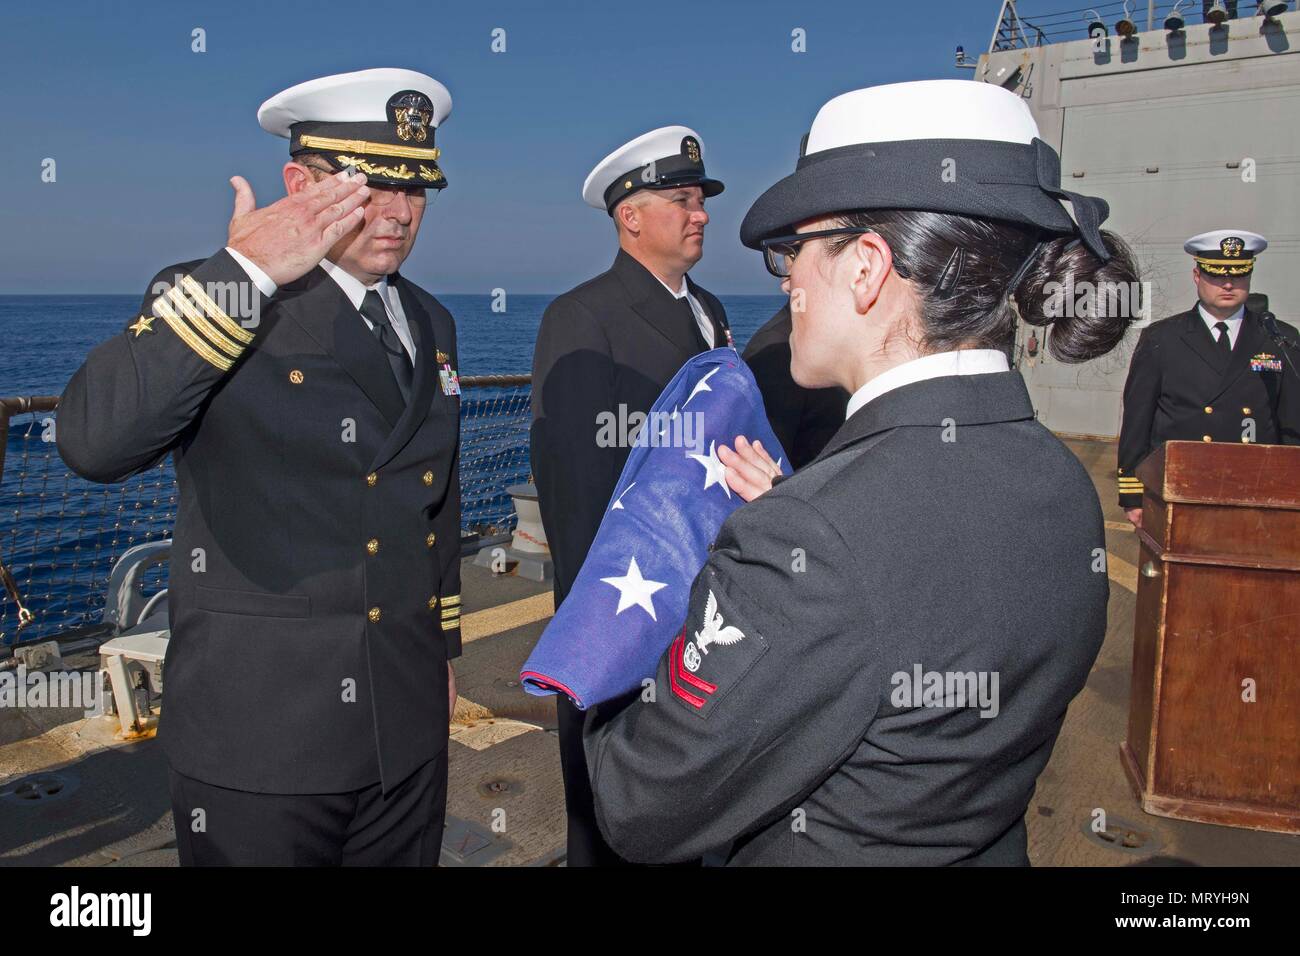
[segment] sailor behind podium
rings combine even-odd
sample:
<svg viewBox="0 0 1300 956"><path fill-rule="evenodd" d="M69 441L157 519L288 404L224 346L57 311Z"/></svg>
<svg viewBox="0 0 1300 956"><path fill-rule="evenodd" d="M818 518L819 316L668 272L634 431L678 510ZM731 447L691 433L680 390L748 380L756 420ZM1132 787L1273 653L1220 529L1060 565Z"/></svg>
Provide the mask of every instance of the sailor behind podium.
<svg viewBox="0 0 1300 956"><path fill-rule="evenodd" d="M1191 276L1199 301L1188 310L1156 322L1144 329L1134 350L1124 390L1117 474L1118 500L1132 524L1141 527L1144 487L1135 469L1152 452L1170 440L1275 444L1300 444L1300 378L1295 367L1297 332L1293 326L1273 319L1267 308L1252 308L1249 291L1257 260L1269 245L1263 235L1231 227L1189 237L1183 248L1194 260Z"/></svg>
<svg viewBox="0 0 1300 956"><path fill-rule="evenodd" d="M166 660L167 699L158 731L167 759L181 864L433 865L438 861L445 813L448 725L456 688L449 660L460 653L458 415L455 324L439 302L397 272L417 237L429 190L445 187L433 135L451 109L444 85L414 70L378 69L311 80L271 97L257 114L264 129L289 140L291 158L282 171L287 196L258 210L248 182L237 176L228 245L207 260L169 266L156 276L128 329L92 351L63 394L58 421L59 451L72 470L93 481L116 482L173 454L179 495L169 575L170 642ZM254 298L222 297L221 289L255 288Z"/></svg>
<svg viewBox="0 0 1300 956"><path fill-rule="evenodd" d="M630 451L630 441L598 439L599 420L610 415L621 422L638 413L643 416L681 367L696 353L733 344L722 303L687 275L703 255L707 199L723 192L723 183L706 174L702 139L689 127L671 126L651 131L617 148L593 168L582 188L583 201L612 218L619 248L611 269L556 298L546 310L538 333L533 364L531 458L543 523L554 561L556 605L564 600L578 575ZM568 866L617 865L623 862L605 843L596 825L581 735L583 713L562 696L557 699L560 742L568 825Z"/></svg>
<svg viewBox="0 0 1300 956"><path fill-rule="evenodd" d="M726 846L728 864L825 865L1027 864L1025 812L1072 698L1082 689L1106 631L1108 580L1095 555L1104 550L1103 516L1091 481L1080 462L1037 420L1023 380L1006 362L1017 313L1041 326L1050 322L1046 283L1134 281L1133 259L1121 240L1099 228L1108 210L1104 202L1061 189L1058 156L1041 138L1025 101L991 84L928 80L853 91L828 102L817 115L796 171L759 197L741 225L742 243L761 250L785 292L802 289L804 308L791 311L791 378L805 388L840 386L850 393L846 420L815 461L773 487L774 464L741 442L727 483L750 502L727 518L693 587L682 636L659 662L654 699L588 717L586 743L599 824L615 851L641 862L673 862ZM1048 347L1063 361L1082 362L1106 353L1122 340L1130 318L1102 313L1061 318L1052 329ZM1023 600L1028 581L1040 586L1038 599ZM941 181L955 160L958 184Z"/></svg>

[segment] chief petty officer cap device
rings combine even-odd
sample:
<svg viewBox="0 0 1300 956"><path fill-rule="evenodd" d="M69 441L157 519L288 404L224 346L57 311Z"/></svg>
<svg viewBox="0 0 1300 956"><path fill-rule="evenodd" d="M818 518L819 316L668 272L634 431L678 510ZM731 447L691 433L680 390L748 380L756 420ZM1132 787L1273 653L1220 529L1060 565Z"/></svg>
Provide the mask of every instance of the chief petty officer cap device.
<svg viewBox="0 0 1300 956"><path fill-rule="evenodd" d="M741 242L758 250L763 239L787 233L804 220L839 212L878 209L906 209L958 214L1019 224L1049 235L1076 235L1102 262L1110 259L1099 230L1110 211L1106 201L1061 189L1059 155L1042 139L1028 107L1020 97L994 85L962 80L932 80L883 85L856 90L834 97L819 110L801 148L795 171L764 192L749 210L741 225ZM1008 286L1013 289L1034 257L1032 252ZM1072 202L1073 216L1063 206L1062 199Z"/></svg>
<svg viewBox="0 0 1300 956"><path fill-rule="evenodd" d="M587 204L612 214L617 205L639 189L668 189L689 186L701 186L705 197L715 196L724 190L723 182L707 177L703 161L703 145L696 131L684 126L668 126L648 132L625 144L601 160L586 178L582 190L582 197Z"/></svg>
<svg viewBox="0 0 1300 956"><path fill-rule="evenodd" d="M1193 256L1199 269L1207 274L1219 276L1241 276L1250 274L1253 270L1256 256L1267 248L1268 242L1263 236L1249 231L1234 229L1222 229L1199 234L1188 239L1184 246L1184 251Z"/></svg>
<svg viewBox="0 0 1300 956"><path fill-rule="evenodd" d="M424 74L407 69L380 68L328 76L300 83L267 99L258 110L258 122L267 131L290 140L290 155L320 154L336 172L352 166L367 176L368 182L380 185L443 188L448 184L437 162L441 151L434 144L435 131L451 112L451 96L443 84Z"/></svg>

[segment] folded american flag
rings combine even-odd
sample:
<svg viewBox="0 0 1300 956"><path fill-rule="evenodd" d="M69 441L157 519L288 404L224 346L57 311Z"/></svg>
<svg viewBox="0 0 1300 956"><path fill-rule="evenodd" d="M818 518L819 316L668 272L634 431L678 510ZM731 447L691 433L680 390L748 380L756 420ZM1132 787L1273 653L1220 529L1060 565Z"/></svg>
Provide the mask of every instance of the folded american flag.
<svg viewBox="0 0 1300 956"><path fill-rule="evenodd" d="M697 355L683 366L656 401L639 432L592 545L573 586L521 670L521 682L531 695L564 693L582 710L638 688L644 679L654 676L660 657L674 639L686 617L691 584L707 559L708 549L729 514L744 503L727 484L717 446L733 447L737 434L760 442L787 475L786 456L768 423L760 393L750 370L733 348L720 348Z"/></svg>

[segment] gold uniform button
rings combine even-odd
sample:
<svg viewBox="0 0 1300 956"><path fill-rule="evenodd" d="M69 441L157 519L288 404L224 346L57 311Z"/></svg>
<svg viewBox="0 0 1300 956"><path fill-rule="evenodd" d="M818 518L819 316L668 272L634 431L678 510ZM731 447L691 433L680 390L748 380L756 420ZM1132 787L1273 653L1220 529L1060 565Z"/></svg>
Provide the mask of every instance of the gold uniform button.
<svg viewBox="0 0 1300 956"><path fill-rule="evenodd" d="M368 486L373 487L377 484L378 477L376 473L371 473L366 476L366 482Z"/></svg>
<svg viewBox="0 0 1300 956"><path fill-rule="evenodd" d="M436 608L438 603L438 599L436 595L428 599L428 606L431 611Z"/></svg>
<svg viewBox="0 0 1300 956"><path fill-rule="evenodd" d="M433 471L429 470L422 475L422 482L427 486L431 486L433 482L434 476Z"/></svg>
<svg viewBox="0 0 1300 956"><path fill-rule="evenodd" d="M1205 414L1210 414L1213 412L1213 408L1210 406L1205 406L1204 409Z"/></svg>
<svg viewBox="0 0 1300 956"><path fill-rule="evenodd" d="M1211 435L1204 435L1202 439L1205 442L1210 442L1213 440Z"/></svg>
<svg viewBox="0 0 1300 956"><path fill-rule="evenodd" d="M372 556L378 553L379 549L379 540L376 538L371 538L366 545L366 550L368 554Z"/></svg>
<svg viewBox="0 0 1300 956"><path fill-rule="evenodd" d="M1248 407L1243 407L1242 409L1242 413L1246 415L1252 414L1251 413L1251 409Z"/></svg>
<svg viewBox="0 0 1300 956"><path fill-rule="evenodd" d="M436 535L432 532L427 535L426 540L426 546L430 547L434 546L436 539Z"/></svg>
<svg viewBox="0 0 1300 956"><path fill-rule="evenodd" d="M302 384L304 380L304 376L301 370L294 369L289 372L289 379L292 384Z"/></svg>
<svg viewBox="0 0 1300 956"><path fill-rule="evenodd" d="M381 617L381 612L380 607L377 606L370 608L367 615L370 622L377 623Z"/></svg>

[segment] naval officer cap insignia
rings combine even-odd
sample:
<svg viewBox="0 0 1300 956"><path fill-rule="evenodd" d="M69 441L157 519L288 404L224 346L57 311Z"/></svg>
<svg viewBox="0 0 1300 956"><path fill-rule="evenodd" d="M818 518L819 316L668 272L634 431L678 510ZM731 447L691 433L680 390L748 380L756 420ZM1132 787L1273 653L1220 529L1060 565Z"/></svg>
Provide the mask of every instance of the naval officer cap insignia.
<svg viewBox="0 0 1300 956"><path fill-rule="evenodd" d="M588 175L582 189L582 197L587 204L612 214L617 205L639 189L667 189L700 185L706 198L723 192L724 183L707 177L702 157L703 147L697 132L683 126L670 126L653 130L625 144L604 158Z"/></svg>
<svg viewBox="0 0 1300 956"><path fill-rule="evenodd" d="M259 124L269 132L290 140L290 153L295 157L306 153L319 154L337 171L352 166L365 174L369 182L380 185L444 188L447 182L437 162L441 151L433 144L435 131L451 112L452 100L445 86L423 73L404 69L382 68L328 76L298 84L271 97L258 109Z"/></svg>
<svg viewBox="0 0 1300 956"><path fill-rule="evenodd" d="M1207 274L1219 276L1238 276L1250 274L1254 268L1255 257L1266 249L1268 244L1264 237L1252 232L1236 229L1225 229L1207 232L1189 238L1184 245L1185 251L1194 257L1199 269Z"/></svg>
<svg viewBox="0 0 1300 956"><path fill-rule="evenodd" d="M819 110L805 139L795 172L768 189L752 206L741 225L741 241L756 250L764 239L788 233L805 220L840 212L876 209L904 209L950 213L1019 224L1046 234L1077 235L1101 262L1110 259L1099 229L1110 209L1103 200L1061 189L1059 156L1042 138L1024 99L995 85L961 80L931 80L883 85L851 91L831 99Z"/></svg>

